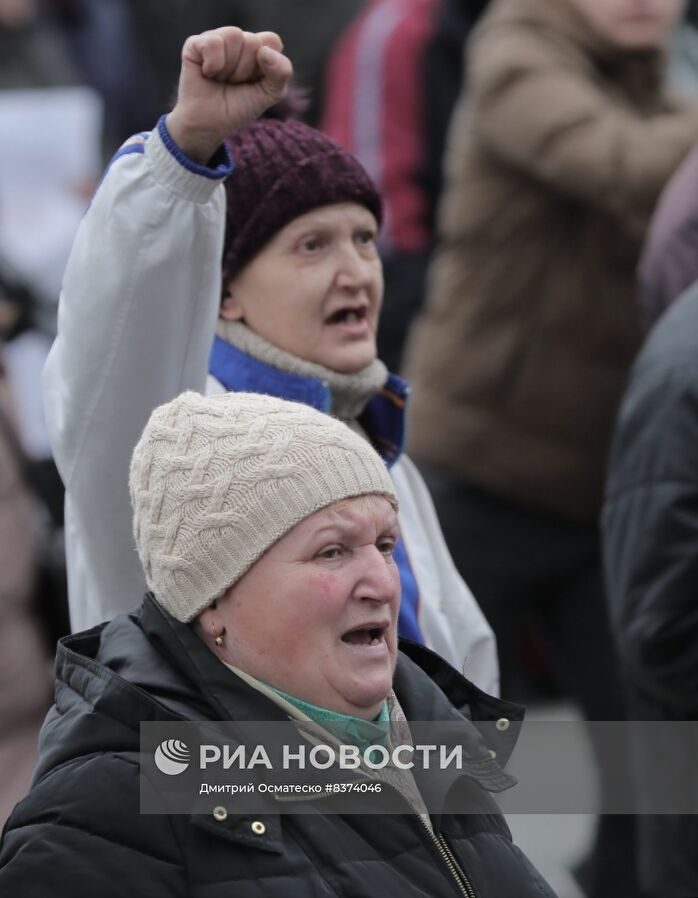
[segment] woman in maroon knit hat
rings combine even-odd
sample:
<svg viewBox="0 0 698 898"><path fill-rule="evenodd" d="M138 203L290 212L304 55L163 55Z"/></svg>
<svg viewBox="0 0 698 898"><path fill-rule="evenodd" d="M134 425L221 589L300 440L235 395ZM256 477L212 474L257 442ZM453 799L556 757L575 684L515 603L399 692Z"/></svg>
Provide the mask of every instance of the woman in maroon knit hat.
<svg viewBox="0 0 698 898"><path fill-rule="evenodd" d="M127 496L128 457L152 409L187 388L208 392L253 391L303 402L344 420L371 440L389 466L400 501L400 539L395 552L401 578L400 635L428 645L487 692L498 690L498 668L492 632L449 556L429 496L415 467L403 453L407 385L376 358L376 333L383 292L382 268L375 244L382 215L380 197L361 163L327 137L300 122L257 118L283 95L292 70L275 34L252 35L231 27L189 38L184 47L178 103L150 134L133 137L115 156L83 222L66 272L59 333L46 370L46 403L54 450L67 489L67 539L72 627L80 630L132 607L146 586L133 548Z"/></svg>

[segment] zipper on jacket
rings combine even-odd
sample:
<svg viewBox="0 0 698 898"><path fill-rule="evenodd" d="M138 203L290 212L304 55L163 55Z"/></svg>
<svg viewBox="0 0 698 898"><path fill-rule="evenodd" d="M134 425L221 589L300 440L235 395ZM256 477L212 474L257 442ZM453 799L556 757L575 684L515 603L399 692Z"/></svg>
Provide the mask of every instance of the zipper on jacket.
<svg viewBox="0 0 698 898"><path fill-rule="evenodd" d="M476 893L470 881L458 862L445 840L442 836L432 831L424 822L421 817L417 817L420 824L439 853L461 893L466 898L477 898Z"/></svg>

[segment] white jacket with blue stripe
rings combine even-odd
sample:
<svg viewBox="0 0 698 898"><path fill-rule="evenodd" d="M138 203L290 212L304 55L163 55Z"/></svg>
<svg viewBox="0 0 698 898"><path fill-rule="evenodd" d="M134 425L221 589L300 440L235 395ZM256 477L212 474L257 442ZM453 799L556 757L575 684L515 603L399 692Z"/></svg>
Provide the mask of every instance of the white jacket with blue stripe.
<svg viewBox="0 0 698 898"><path fill-rule="evenodd" d="M218 314L226 197L222 181L231 168L223 155L209 169L193 164L177 149L161 123L150 135L138 135L127 142L112 161L80 226L66 271L58 314L58 334L43 372L46 415L55 458L66 487L66 548L68 560L71 623L74 630L84 629L137 606L146 587L132 537L128 481L129 458L152 409L187 389L206 392L209 357ZM472 595L455 568L444 541L429 494L415 466L404 455L390 468L400 503L401 532L419 590L419 622L427 644L486 692L498 693L498 668L494 635Z"/></svg>

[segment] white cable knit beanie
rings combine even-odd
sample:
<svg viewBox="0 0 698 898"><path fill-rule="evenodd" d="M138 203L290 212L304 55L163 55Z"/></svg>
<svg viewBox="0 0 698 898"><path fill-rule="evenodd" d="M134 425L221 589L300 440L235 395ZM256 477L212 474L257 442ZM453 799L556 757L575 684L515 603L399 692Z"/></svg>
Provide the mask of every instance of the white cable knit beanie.
<svg viewBox="0 0 698 898"><path fill-rule="evenodd" d="M149 588L163 607L178 620L188 622L219 597L246 572L265 551L305 517L339 500L370 494L385 495L397 509L397 499L385 463L366 441L339 421L308 406L258 394L230 393L208 397L190 391L154 410L131 457L130 489L134 515L134 536Z"/></svg>

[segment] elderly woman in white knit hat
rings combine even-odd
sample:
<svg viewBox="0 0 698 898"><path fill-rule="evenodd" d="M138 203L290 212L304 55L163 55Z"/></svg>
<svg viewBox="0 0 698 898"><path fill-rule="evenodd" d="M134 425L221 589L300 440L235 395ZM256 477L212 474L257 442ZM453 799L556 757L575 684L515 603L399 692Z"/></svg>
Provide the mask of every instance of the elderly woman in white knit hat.
<svg viewBox="0 0 698 898"><path fill-rule="evenodd" d="M254 120L283 94L292 69L275 34L246 34L232 27L191 38L185 44L178 103L151 134L131 139L114 158L81 225L66 273L56 340L45 373L47 417L55 456L66 487L66 527L72 628L82 630L131 607L145 585L131 542L126 481L129 455L152 409L188 388L201 392L252 391L300 401L341 418L365 434L389 464L400 503L400 536L394 552L401 579L400 634L430 646L487 692L498 690L498 668L492 631L451 561L425 484L403 451L407 385L376 358L376 331L383 290L381 265L376 246L382 202L369 176L356 159L326 137L298 121Z"/></svg>
<svg viewBox="0 0 698 898"><path fill-rule="evenodd" d="M488 751L471 720L517 715L515 707L484 695L431 651L410 643L408 656L398 650L399 575L393 555L398 535L396 493L383 461L367 442L338 421L307 406L253 393L206 397L190 392L155 410L134 452L130 475L136 543L151 592L137 611L61 641L57 661L57 701L44 726L34 787L9 820L0 849L0 895L130 898L135 895L201 898L327 896L530 898L554 895L511 841L510 833L484 787L501 788L512 782ZM411 779L392 780L403 811L398 814L333 814L331 797L307 797L303 814L271 797L254 817L236 810L236 799L226 794L209 814L139 814L139 778L152 782L139 764L139 727L143 722L283 721L308 719L351 742L360 722L423 720L458 722L459 741L475 764L455 780L482 794L483 813L465 815L432 813ZM501 759L512 749L502 732Z"/></svg>

